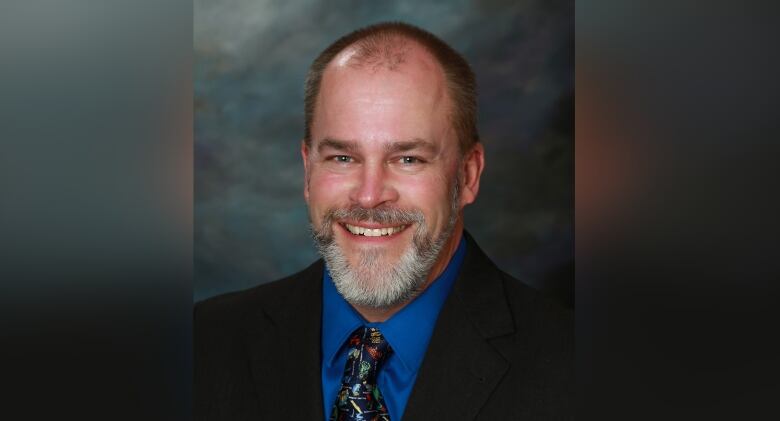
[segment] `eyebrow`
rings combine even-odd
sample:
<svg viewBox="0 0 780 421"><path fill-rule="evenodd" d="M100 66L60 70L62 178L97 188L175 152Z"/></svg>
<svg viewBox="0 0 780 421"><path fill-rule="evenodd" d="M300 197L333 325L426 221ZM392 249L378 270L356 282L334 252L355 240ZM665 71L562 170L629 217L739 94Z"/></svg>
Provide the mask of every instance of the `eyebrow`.
<svg viewBox="0 0 780 421"><path fill-rule="evenodd" d="M407 141L396 141L385 144L384 148L387 153L393 153L404 152L417 149L423 149L431 151L435 151L436 147L432 142L418 138ZM351 153L355 153L361 149L358 142L341 140L328 138L325 138L318 143L317 149L320 153L327 148Z"/></svg>
<svg viewBox="0 0 780 421"><path fill-rule="evenodd" d="M403 152L418 149L423 149L431 151L436 151L436 146L432 142L422 139L417 138L409 141L400 141L389 143L385 145L385 150L390 153Z"/></svg>
<svg viewBox="0 0 780 421"><path fill-rule="evenodd" d="M350 141L346 141L326 138L320 141L317 147L318 152L321 153L324 149L329 148L334 149L338 151L342 151L354 153L356 151L360 149L357 142Z"/></svg>

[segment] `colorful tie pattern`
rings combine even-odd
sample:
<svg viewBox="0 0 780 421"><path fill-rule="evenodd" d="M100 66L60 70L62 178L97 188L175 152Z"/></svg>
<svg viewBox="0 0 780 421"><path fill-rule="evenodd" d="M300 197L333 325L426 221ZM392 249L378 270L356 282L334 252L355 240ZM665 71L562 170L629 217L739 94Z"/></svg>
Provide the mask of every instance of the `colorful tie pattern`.
<svg viewBox="0 0 780 421"><path fill-rule="evenodd" d="M350 348L341 386L330 419L332 421L391 421L383 398L378 388L376 380L378 371L382 363L392 350L378 329L366 327L361 327L354 332L348 341Z"/></svg>

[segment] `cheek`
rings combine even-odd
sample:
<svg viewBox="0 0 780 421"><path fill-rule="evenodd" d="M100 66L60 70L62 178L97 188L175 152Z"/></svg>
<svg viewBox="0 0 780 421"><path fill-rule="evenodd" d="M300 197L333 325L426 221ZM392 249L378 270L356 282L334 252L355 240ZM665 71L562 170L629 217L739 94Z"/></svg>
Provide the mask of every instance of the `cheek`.
<svg viewBox="0 0 780 421"><path fill-rule="evenodd" d="M441 223L441 221L448 212L450 207L450 195L448 183L446 177L434 177L427 179L421 179L412 181L405 183L403 187L399 187L399 192L403 202L410 207L418 209L422 211L431 225L436 225Z"/></svg>
<svg viewBox="0 0 780 421"><path fill-rule="evenodd" d="M323 208L329 208L338 205L342 205L347 200L350 187L352 183L349 178L342 175L329 173L325 171L320 171L314 170L309 181L309 206L316 209Z"/></svg>

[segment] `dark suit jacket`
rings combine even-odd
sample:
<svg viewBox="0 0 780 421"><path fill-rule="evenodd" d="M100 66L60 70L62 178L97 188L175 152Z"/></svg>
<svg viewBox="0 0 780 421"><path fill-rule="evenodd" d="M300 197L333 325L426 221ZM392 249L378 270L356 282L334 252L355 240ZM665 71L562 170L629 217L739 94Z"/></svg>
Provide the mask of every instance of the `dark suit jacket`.
<svg viewBox="0 0 780 421"><path fill-rule="evenodd" d="M573 315L571 311L500 271L484 254L467 233L467 252L458 278L440 313L431 341L403 416L403 420L548 420L573 419L574 360ZM323 420L320 359L320 345L323 262L318 261L302 272L279 281L209 299L196 305L194 324L194 413L197 420Z"/></svg>

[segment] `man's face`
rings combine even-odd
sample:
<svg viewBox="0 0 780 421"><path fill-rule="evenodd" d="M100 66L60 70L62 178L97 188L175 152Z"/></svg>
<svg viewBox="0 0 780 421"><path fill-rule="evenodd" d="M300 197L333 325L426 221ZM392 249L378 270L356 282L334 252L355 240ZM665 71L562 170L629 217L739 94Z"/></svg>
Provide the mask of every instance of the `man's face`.
<svg viewBox="0 0 780 421"><path fill-rule="evenodd" d="M456 134L449 119L450 104L441 70L431 58L417 49L408 51L405 62L394 70L368 65L355 68L344 62L350 53L348 49L335 58L324 73L311 130L312 139L310 147L302 147L307 179L305 192L315 237L342 295L356 304L387 308L409 298L424 282L431 268L452 248L450 234L459 223L458 214L466 200L459 192L460 156ZM358 289L352 293L343 289Z"/></svg>

